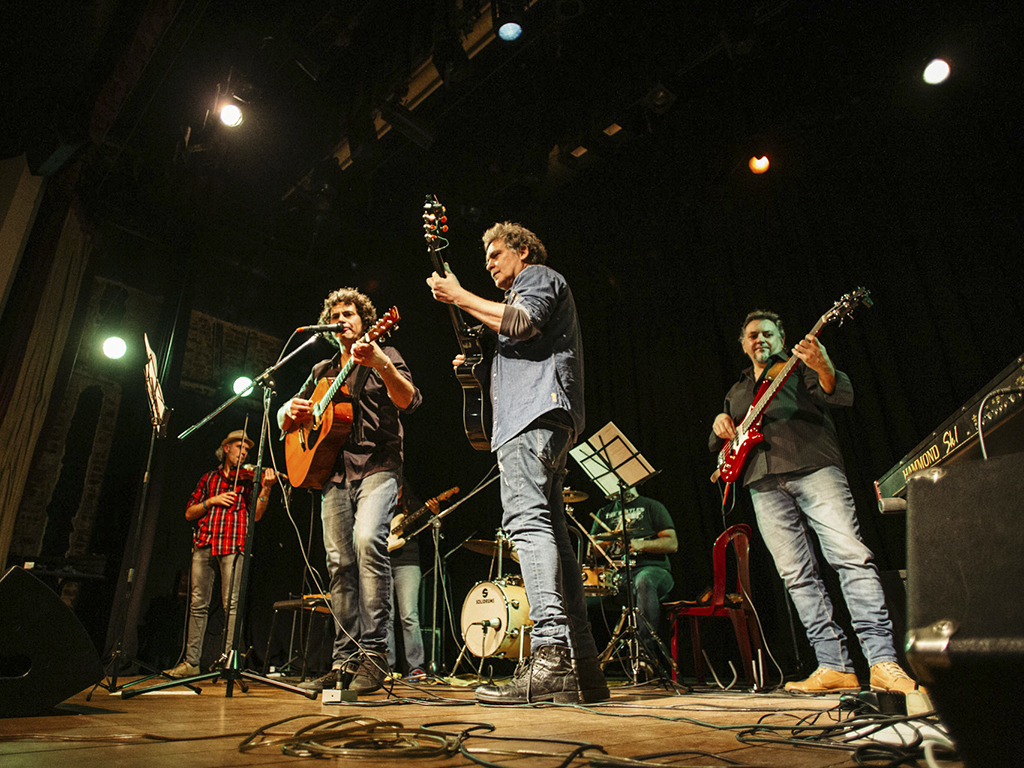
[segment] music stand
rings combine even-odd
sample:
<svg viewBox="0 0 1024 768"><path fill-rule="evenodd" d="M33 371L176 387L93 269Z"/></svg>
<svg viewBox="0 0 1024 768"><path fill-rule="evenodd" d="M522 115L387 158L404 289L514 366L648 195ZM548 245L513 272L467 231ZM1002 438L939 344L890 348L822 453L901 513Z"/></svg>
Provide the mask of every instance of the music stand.
<svg viewBox="0 0 1024 768"><path fill-rule="evenodd" d="M656 632L638 612L635 601L626 514L626 492L658 473L614 424L610 422L590 438L573 448L570 453L587 475L608 498L618 497L621 514L620 528L626 603L619 621L607 646L598 658L603 668L622 646L626 647L629 663L626 670L632 683L639 683L641 662L645 662L652 668L661 668L660 661L650 655L643 642L639 629L639 619L643 619L650 636L660 645Z"/></svg>
<svg viewBox="0 0 1024 768"><path fill-rule="evenodd" d="M263 469L263 453L269 431L269 413L274 384L271 375L305 347L313 343L317 337L313 336L290 353L269 367L254 380L253 387L263 387L263 410L257 456L247 510L246 536L242 554L242 570L235 614L232 646L222 667L206 673L155 685L140 689L121 690L122 699L181 685L185 685L199 692L192 684L203 680L222 679L226 681L225 696L231 698L236 681L244 693L248 690L245 681L256 681L313 699L318 695L315 691L310 691L240 668L238 647L244 624L245 606L249 582L255 524L255 510ZM179 439L184 439L249 392L243 391L230 398L194 425L179 435Z"/></svg>
<svg viewBox="0 0 1024 768"><path fill-rule="evenodd" d="M163 675L162 671L135 658L131 659L125 665L124 660L127 656L124 650L129 611L137 575L137 561L144 525L153 454L157 439L165 437L171 409L166 407L158 376L156 357L148 341L148 335L143 334L147 360L144 370L146 388L151 420L151 432L147 458L140 495L139 512L126 556L125 584L120 612L120 631L106 670L107 681L98 683L87 697L88 701L96 687L102 687L111 693L115 693L123 689ZM142 667L152 673L120 686L117 681L121 670L132 666Z"/></svg>

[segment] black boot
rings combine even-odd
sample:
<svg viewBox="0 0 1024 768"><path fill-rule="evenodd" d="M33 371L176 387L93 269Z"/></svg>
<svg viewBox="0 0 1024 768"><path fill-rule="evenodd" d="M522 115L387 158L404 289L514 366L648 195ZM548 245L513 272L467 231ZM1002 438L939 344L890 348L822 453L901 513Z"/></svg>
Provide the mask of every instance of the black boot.
<svg viewBox="0 0 1024 768"><path fill-rule="evenodd" d="M511 681L504 685L483 685L475 691L475 699L481 703L496 704L518 704L548 701L559 703L577 703L579 695L576 677L570 650L567 646L555 645L545 645L535 649L532 656L525 659L518 665Z"/></svg>
<svg viewBox="0 0 1024 768"><path fill-rule="evenodd" d="M590 703L607 700L611 695L603 672L597 657L582 659L577 659L575 663L580 703Z"/></svg>

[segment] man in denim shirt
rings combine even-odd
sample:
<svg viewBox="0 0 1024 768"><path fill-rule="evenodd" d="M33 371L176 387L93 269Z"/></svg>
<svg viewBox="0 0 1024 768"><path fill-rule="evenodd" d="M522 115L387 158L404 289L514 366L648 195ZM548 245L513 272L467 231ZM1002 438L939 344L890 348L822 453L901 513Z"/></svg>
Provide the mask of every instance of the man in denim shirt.
<svg viewBox="0 0 1024 768"><path fill-rule="evenodd" d="M478 701L494 704L538 702L583 703L607 699L609 692L597 659L597 650L588 620L580 569L574 555L565 519L562 494L567 454L584 425L582 342L573 295L562 275L545 265L546 249L534 233L518 224L506 222L493 225L483 236L487 269L497 287L505 291L505 302L488 301L464 289L452 274L427 278L435 299L457 306L498 335L491 370L491 402L493 410L492 451L496 453L501 475L502 523L518 550L533 625L531 638L532 656L519 666L508 685L482 685L475 694ZM461 355L455 359L456 366L464 362Z"/></svg>

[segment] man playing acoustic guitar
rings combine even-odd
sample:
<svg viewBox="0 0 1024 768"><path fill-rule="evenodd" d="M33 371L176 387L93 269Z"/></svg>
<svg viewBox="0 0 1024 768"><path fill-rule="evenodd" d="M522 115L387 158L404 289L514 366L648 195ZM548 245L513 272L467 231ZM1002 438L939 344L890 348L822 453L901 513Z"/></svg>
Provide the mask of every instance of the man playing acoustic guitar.
<svg viewBox="0 0 1024 768"><path fill-rule="evenodd" d="M403 432L399 414L414 411L423 399L401 354L395 348L362 338L376 321L376 310L368 297L353 288L340 288L326 297L319 322L341 326L327 337L339 353L315 365L299 393L279 408L278 421L283 430L291 430L295 422L310 421L315 402L310 398L323 378L336 376L351 359L355 364L345 383L351 403L350 428L322 490L322 523L336 633L331 671L317 679L299 685L312 691L335 687L342 677L351 678L347 688L361 694L378 690L389 671L387 660L387 630L390 619L391 567L386 544L392 514L402 480Z"/></svg>
<svg viewBox="0 0 1024 768"><path fill-rule="evenodd" d="M786 683L787 692L818 693L860 690L843 631L833 618L831 602L822 579L808 531L814 530L827 560L836 570L859 642L870 668L871 689L910 692L916 685L896 661L892 627L873 554L862 540L829 406L851 406L854 392L849 377L836 369L816 335L809 334L791 350L800 363L763 413L762 430L765 440L753 448L741 479L750 490L758 527L799 614L819 667L806 680ZM748 314L741 327L740 344L753 364L727 393L724 411L716 416L708 445L714 452L736 435L736 428L750 408L762 373L784 359L785 332L777 314L758 310Z"/></svg>
<svg viewBox="0 0 1024 768"><path fill-rule="evenodd" d="M436 300L458 306L497 335L490 392L494 420L491 441L501 474L502 524L517 547L533 626L531 638L532 656L519 665L511 682L503 686L483 685L474 693L478 701L495 705L538 702L583 703L606 699L609 694L587 616L581 574L568 534L562 495L567 454L584 425L582 342L573 295L563 276L545 265L547 253L538 236L521 225L505 222L493 226L484 233L485 265L497 288L505 291L505 302L490 301L465 290L453 275L434 273L427 281ZM454 361L457 368L465 359L461 354Z"/></svg>

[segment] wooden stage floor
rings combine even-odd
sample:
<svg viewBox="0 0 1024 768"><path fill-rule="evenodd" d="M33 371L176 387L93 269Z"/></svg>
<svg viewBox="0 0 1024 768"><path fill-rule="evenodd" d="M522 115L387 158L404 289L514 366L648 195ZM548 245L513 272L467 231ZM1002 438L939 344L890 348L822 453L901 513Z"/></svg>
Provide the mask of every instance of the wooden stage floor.
<svg viewBox="0 0 1024 768"><path fill-rule="evenodd" d="M206 766L293 766L302 764L303 756L285 754L280 740L327 718L338 719L323 726L323 739L313 744L345 751L329 758L339 762L378 765L404 760L426 767L500 764L523 766L769 766L773 768L824 768L856 765L851 749L813 743L813 737L851 717L850 711L837 712L840 697L796 697L785 694L701 690L675 692L653 683L637 687L614 683L610 702L585 707L542 705L518 707L486 707L473 703L470 681L433 682L412 687L396 681L389 696L382 691L348 704L324 704L254 680L244 693L236 682L229 698L225 681L202 681L200 696L180 686L127 699L101 688L79 692L45 716L0 719L0 763L7 768L71 766L78 768L145 765L149 768L196 768ZM749 732L760 721L786 730ZM795 736L805 742L801 745L765 741ZM961 768L959 761L940 759L934 765ZM361 736L377 722L390 724L378 726L373 738ZM256 745L244 752L239 746L248 738ZM802 725L814 726L819 730L794 731Z"/></svg>

